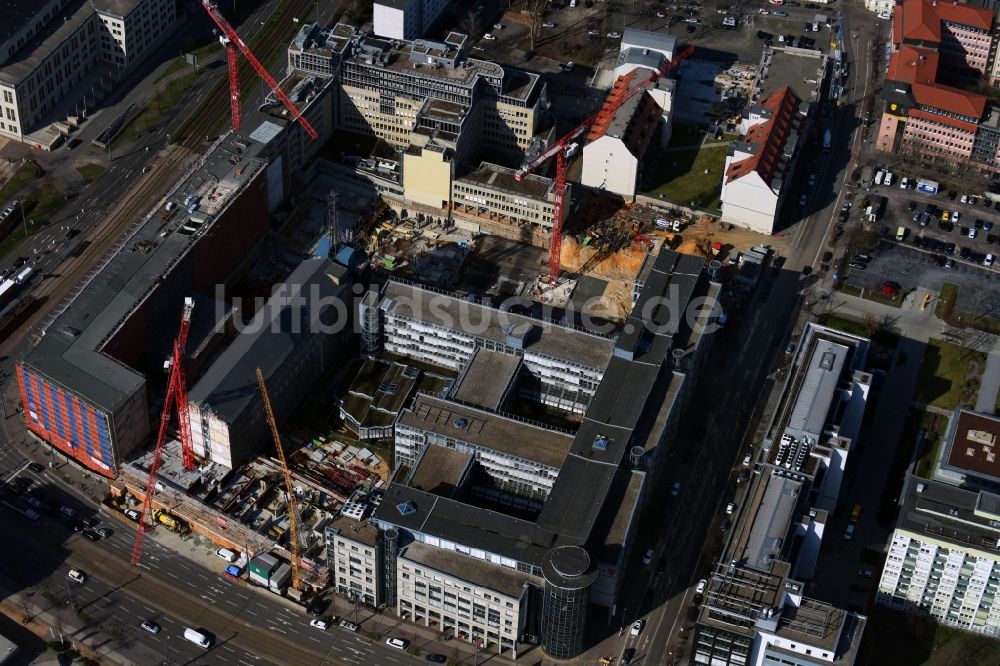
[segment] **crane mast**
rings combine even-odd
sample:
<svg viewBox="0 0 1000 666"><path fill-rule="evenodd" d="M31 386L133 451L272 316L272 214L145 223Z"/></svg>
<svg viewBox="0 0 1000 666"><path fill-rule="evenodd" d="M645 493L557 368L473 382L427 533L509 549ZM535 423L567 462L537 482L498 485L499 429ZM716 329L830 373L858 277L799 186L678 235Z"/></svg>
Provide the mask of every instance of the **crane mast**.
<svg viewBox="0 0 1000 666"><path fill-rule="evenodd" d="M267 390L262 370L258 367L256 371L259 388L261 393L267 419L275 445L286 488L289 514L289 522L291 561L292 587L297 590L301 590L300 551L298 521L298 508L290 471L286 461L279 433Z"/></svg>
<svg viewBox="0 0 1000 666"><path fill-rule="evenodd" d="M238 49L257 73L274 92L289 113L292 120L298 122L314 141L319 137L317 132L288 97L267 70L259 61L248 46L229 23L218 8L217 3L212 0L202 0L202 6L221 32L226 44L229 75L231 109L233 114L233 130L240 126L240 92L235 50Z"/></svg>
<svg viewBox="0 0 1000 666"><path fill-rule="evenodd" d="M138 565L141 561L145 534L149 528L148 518L151 512L156 486L156 480L159 468L162 462L162 452L171 413L176 405L178 420L178 426L185 469L194 469L195 460L191 443L191 432L187 406L187 392L186 379L183 366L183 359L194 303L193 299L185 297L179 331L174 340L171 357L165 364L169 369L170 373L152 460L146 485L144 498L131 558L132 565Z"/></svg>
<svg viewBox="0 0 1000 666"><path fill-rule="evenodd" d="M593 126L612 117L623 104L637 94L645 90L653 83L670 72L694 52L694 47L688 46L638 84L630 88L610 105L604 106L596 113L554 143L554 145L534 159L523 166L514 174L517 181L537 169L556 156L556 172L554 194L552 234L549 253L549 284L555 284L560 274L561 242L567 178L566 174L568 163L565 151L573 141L581 136Z"/></svg>

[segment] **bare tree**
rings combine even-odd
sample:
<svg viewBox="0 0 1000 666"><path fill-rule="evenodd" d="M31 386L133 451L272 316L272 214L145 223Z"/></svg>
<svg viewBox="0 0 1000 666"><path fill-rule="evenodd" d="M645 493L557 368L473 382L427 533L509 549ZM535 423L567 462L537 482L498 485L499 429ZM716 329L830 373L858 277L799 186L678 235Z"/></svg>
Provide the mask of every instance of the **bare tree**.
<svg viewBox="0 0 1000 666"><path fill-rule="evenodd" d="M545 0L525 0L525 7L529 13L529 39L530 49L534 50L536 46L536 39L540 34L543 18L545 4Z"/></svg>
<svg viewBox="0 0 1000 666"><path fill-rule="evenodd" d="M466 12L460 23L460 28L471 38L478 38L482 33L482 27L480 15L471 9Z"/></svg>

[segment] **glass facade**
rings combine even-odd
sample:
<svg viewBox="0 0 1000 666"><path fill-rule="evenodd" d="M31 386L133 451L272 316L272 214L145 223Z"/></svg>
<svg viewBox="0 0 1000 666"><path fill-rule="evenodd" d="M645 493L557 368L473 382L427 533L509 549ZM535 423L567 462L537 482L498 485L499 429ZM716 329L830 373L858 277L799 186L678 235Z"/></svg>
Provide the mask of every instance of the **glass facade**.
<svg viewBox="0 0 1000 666"><path fill-rule="evenodd" d="M590 590L597 576L597 572L589 553L583 548L572 546L562 546L549 551L543 559L542 570L545 583L543 592L541 625L542 647L545 653L557 659L571 659L583 652L586 623L590 602Z"/></svg>

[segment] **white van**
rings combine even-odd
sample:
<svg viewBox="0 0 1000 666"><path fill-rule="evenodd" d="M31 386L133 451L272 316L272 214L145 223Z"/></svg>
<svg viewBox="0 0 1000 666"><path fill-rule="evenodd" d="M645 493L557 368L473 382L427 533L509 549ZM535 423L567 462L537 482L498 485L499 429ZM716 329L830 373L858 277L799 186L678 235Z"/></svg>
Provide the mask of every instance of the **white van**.
<svg viewBox="0 0 1000 666"><path fill-rule="evenodd" d="M217 550L216 555L220 558L230 563L234 562L238 559L238 555L233 551L229 549L225 548L221 548Z"/></svg>
<svg viewBox="0 0 1000 666"><path fill-rule="evenodd" d="M211 646L211 642L206 635L195 629L189 628L185 628L184 633L184 638L189 641L198 645L203 648L208 648Z"/></svg>

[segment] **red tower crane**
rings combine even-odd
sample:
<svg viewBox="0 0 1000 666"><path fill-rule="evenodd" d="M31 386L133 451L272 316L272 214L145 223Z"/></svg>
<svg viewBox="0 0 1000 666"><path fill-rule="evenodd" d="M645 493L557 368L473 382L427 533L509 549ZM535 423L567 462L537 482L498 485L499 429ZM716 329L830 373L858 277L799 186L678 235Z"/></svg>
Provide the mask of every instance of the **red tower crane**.
<svg viewBox="0 0 1000 666"><path fill-rule="evenodd" d="M527 174L537 169L553 157L557 157L553 213L552 236L549 255L549 282L554 285L560 274L561 242L563 219L563 211L565 202L567 158L566 151L572 142L578 138L591 127L605 121L609 121L623 104L635 95L643 91L659 79L669 73L694 52L694 47L688 46L638 84L630 88L612 104L603 106L599 111L557 141L547 150L516 172L515 178L518 182Z"/></svg>
<svg viewBox="0 0 1000 666"><path fill-rule="evenodd" d="M230 96L231 108L233 116L232 123L234 131L240 124L240 91L237 67L237 59L236 48L240 51L257 73L275 93L288 111L293 121L298 121L309 136L314 140L318 139L318 134L265 68L254 55L250 49L221 13L214 0L202 0L202 6L222 33L223 42L226 46L229 72Z"/></svg>
<svg viewBox="0 0 1000 666"><path fill-rule="evenodd" d="M195 460L191 444L191 433L187 407L187 391L183 360L194 302L191 298L185 298L179 332L173 343L171 358L164 364L169 366L170 374L152 461L146 485L144 500L132 553L131 561L133 565L139 564L141 560L145 533L148 529L148 520L152 506L155 490L157 473L162 461L162 451L172 408L176 405L179 422L178 426L185 469L194 469Z"/></svg>

